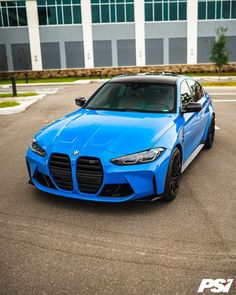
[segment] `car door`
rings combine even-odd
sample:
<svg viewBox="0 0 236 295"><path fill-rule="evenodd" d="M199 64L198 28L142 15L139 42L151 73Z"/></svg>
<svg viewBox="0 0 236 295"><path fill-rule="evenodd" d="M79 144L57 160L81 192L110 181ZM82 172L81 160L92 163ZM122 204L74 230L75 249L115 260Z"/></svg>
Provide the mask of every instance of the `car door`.
<svg viewBox="0 0 236 295"><path fill-rule="evenodd" d="M185 162L189 157L198 145L199 129L199 120L198 113L190 112L192 113L184 113L183 111L182 116L184 120L183 127L182 133L183 131L183 162ZM184 105L190 102L194 101L193 98L193 93L191 92L186 79L181 84L180 88L181 96L181 109L184 110Z"/></svg>
<svg viewBox="0 0 236 295"><path fill-rule="evenodd" d="M198 82L191 79L188 79L187 82L190 89L191 95L193 99L194 102L197 102L201 104L202 106L202 110L199 112L197 114L198 124L197 122L198 128L198 134L196 139L197 143L197 145L201 143L204 133L206 129L208 118L208 111L209 99L210 98L206 97L205 92L202 87Z"/></svg>

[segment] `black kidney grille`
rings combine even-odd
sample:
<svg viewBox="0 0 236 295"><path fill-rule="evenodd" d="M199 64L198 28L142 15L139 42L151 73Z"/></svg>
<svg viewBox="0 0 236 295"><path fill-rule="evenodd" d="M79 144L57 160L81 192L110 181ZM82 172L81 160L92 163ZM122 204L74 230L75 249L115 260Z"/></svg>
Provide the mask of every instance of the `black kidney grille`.
<svg viewBox="0 0 236 295"><path fill-rule="evenodd" d="M51 157L49 162L49 166L50 172L54 180L59 188L66 190L73 190L72 174L71 169L71 164L69 156L68 156L64 154L54 153Z"/></svg>
<svg viewBox="0 0 236 295"><path fill-rule="evenodd" d="M90 157L80 157L77 162L77 173L76 173L79 189L81 192L85 193L96 194L100 188L102 184L103 180L103 169L101 163L101 162L98 158Z"/></svg>

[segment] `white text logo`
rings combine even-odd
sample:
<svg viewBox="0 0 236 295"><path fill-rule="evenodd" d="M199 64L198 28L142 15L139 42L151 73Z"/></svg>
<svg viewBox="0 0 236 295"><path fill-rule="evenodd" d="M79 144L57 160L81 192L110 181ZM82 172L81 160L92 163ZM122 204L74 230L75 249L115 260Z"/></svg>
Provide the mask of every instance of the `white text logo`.
<svg viewBox="0 0 236 295"><path fill-rule="evenodd" d="M204 289L208 289L213 293L218 293L222 292L224 293L228 293L232 284L233 280L234 279L227 279L227 280L219 278L220 279L214 279L216 280L210 279L203 279L197 292L200 293L202 293L206 290Z"/></svg>

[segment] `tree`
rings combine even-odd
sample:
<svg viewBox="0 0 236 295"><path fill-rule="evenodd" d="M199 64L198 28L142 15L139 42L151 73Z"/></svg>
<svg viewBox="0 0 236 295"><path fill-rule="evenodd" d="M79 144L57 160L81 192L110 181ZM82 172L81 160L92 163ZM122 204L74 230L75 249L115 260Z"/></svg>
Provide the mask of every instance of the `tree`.
<svg viewBox="0 0 236 295"><path fill-rule="evenodd" d="M224 66L228 64L228 60L227 41L225 35L227 28L219 27L220 28L216 29L216 38L213 44L212 44L210 60L214 63L219 74L219 80L220 82L221 73Z"/></svg>

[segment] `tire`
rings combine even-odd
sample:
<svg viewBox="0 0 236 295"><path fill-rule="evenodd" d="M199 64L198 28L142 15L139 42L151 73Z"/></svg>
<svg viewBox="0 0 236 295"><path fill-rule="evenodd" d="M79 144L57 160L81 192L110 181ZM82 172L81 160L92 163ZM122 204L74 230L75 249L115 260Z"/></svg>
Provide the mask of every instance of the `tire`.
<svg viewBox="0 0 236 295"><path fill-rule="evenodd" d="M175 148L171 156L171 157L167 173L165 184L165 189L162 200L166 202L168 202L173 201L176 197L177 196L180 184L181 171L182 165L182 158L180 150L177 148Z"/></svg>
<svg viewBox="0 0 236 295"><path fill-rule="evenodd" d="M215 134L215 117L213 116L211 120L211 121L208 132L207 137L204 148L207 149L211 149L213 147Z"/></svg>

